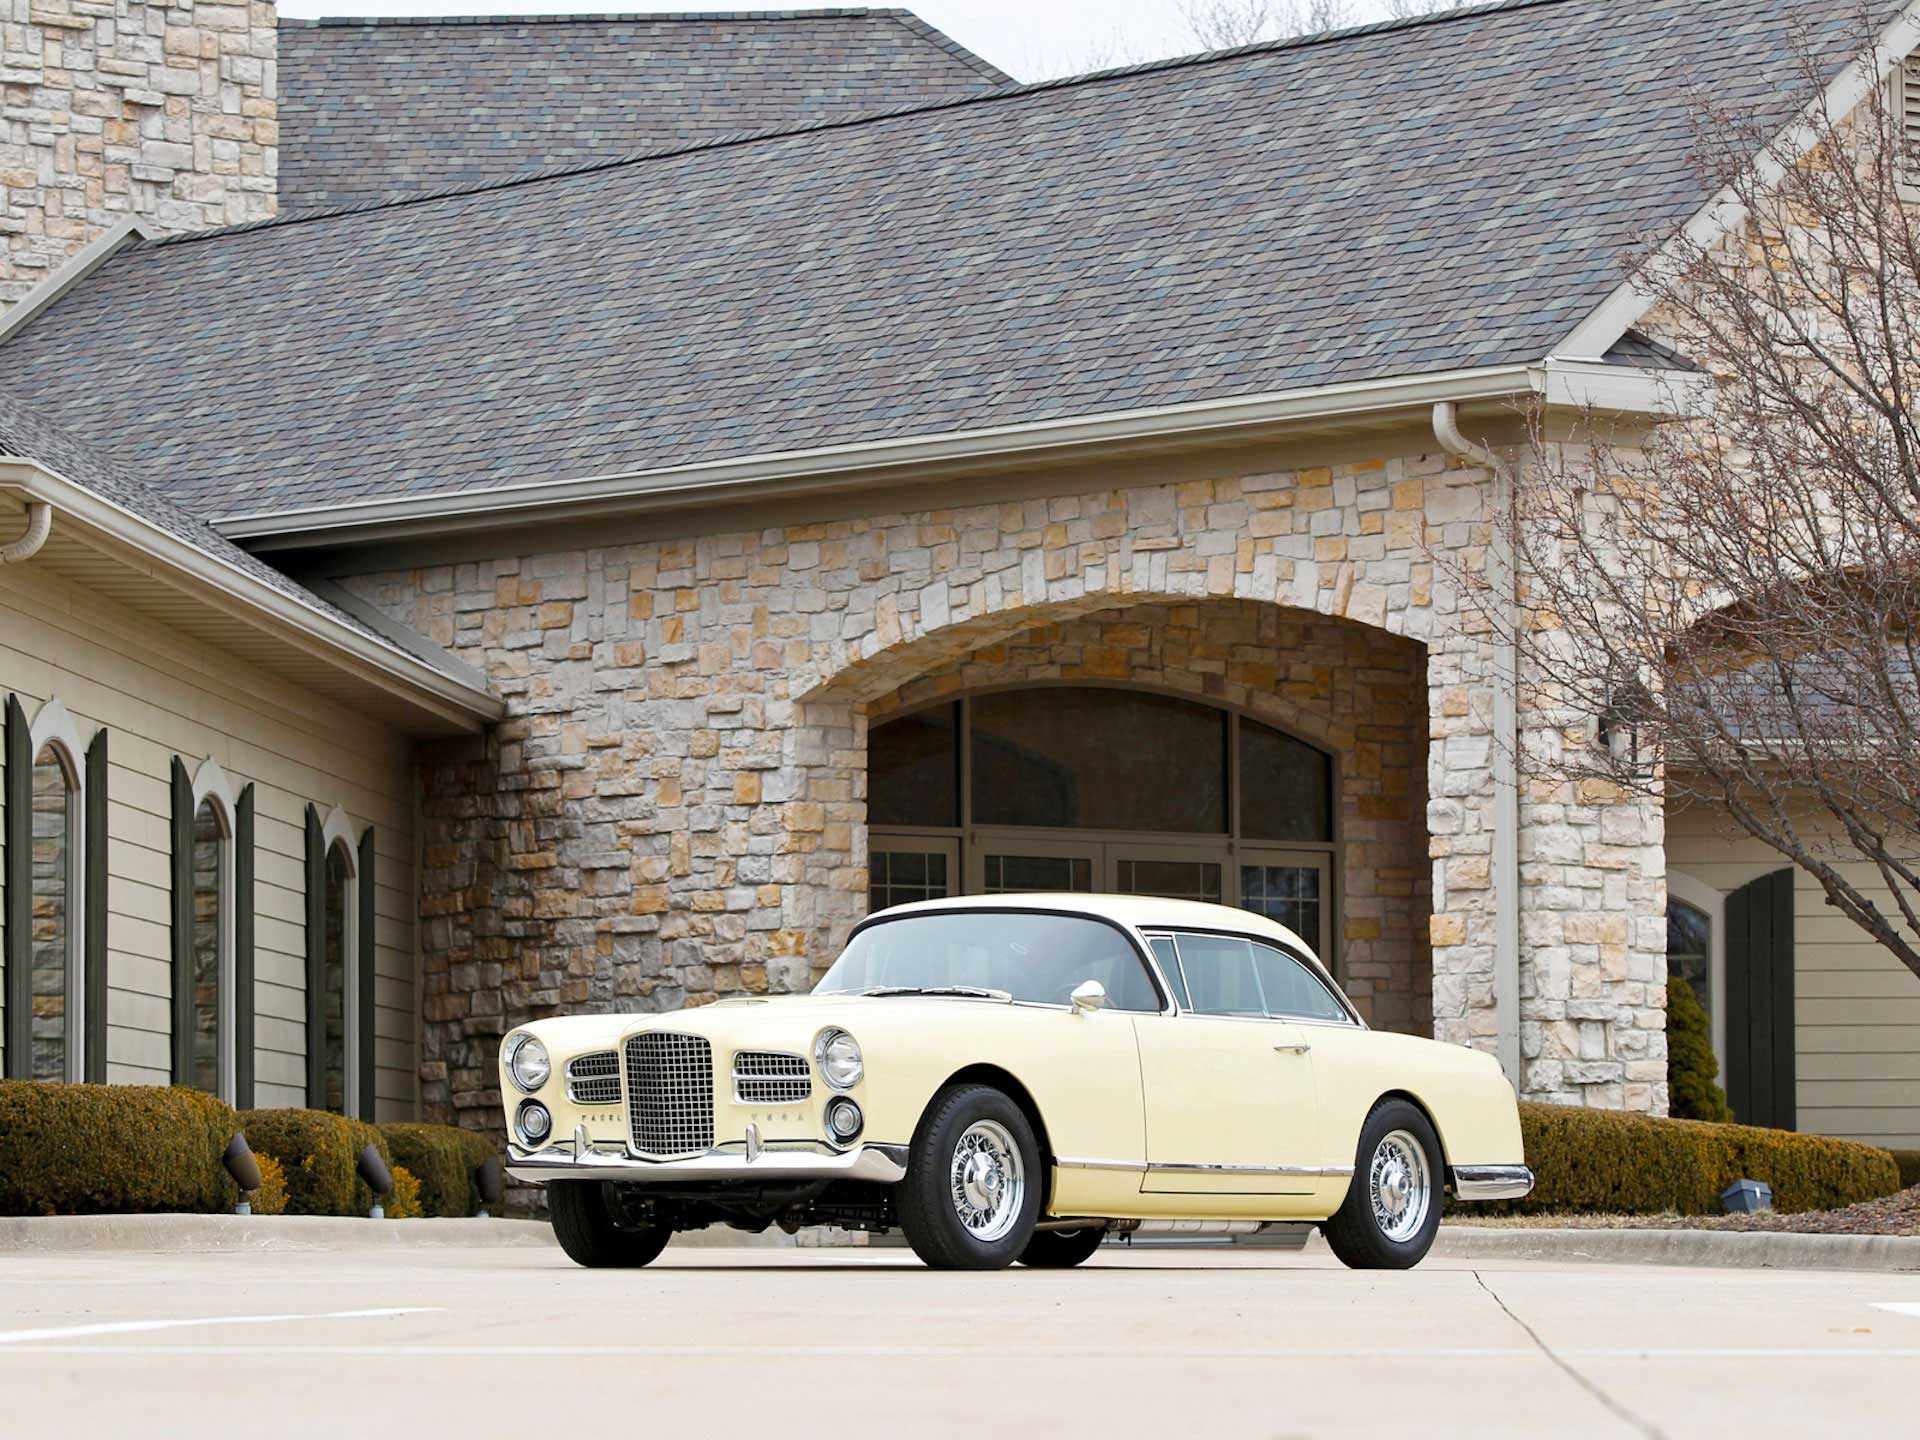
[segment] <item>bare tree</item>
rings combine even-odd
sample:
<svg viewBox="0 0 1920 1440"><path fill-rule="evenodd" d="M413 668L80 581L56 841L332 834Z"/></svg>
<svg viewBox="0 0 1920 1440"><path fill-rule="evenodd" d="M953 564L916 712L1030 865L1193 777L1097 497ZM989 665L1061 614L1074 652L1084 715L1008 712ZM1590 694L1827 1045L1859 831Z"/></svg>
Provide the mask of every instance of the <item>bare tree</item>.
<svg viewBox="0 0 1920 1440"><path fill-rule="evenodd" d="M1920 372L1920 213L1901 202L1902 177L1920 172L1883 88L1851 115L1814 114L1810 147L1783 144L1742 117L1703 108L1701 161L1714 184L1726 183L1745 220L1721 241L1673 241L1644 275L1656 305L1648 328L1706 372L1674 381L1710 397L1710 415L1636 436L1604 433L1597 420L1576 440L1537 433L1507 527L1523 579L1518 615L1524 703L1552 723L1529 728L1523 762L1576 799L1584 785L1664 794L1669 806L1702 801L1816 879L1830 904L1920 974ZM1823 94L1821 68L1806 56L1808 94Z"/></svg>
<svg viewBox="0 0 1920 1440"><path fill-rule="evenodd" d="M1327 31L1383 19L1405 19L1453 8L1456 0L1181 0L1183 21L1196 42L1204 49L1230 48L1286 37Z"/></svg>

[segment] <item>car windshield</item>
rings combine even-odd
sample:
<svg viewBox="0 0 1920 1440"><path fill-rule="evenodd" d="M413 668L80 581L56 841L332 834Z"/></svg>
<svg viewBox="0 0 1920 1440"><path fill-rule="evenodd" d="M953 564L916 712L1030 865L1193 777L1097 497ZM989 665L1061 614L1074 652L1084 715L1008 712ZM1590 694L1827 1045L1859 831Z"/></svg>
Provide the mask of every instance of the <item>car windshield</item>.
<svg viewBox="0 0 1920 1440"><path fill-rule="evenodd" d="M901 993L989 994L1026 1002L1067 1005L1075 987L1094 979L1106 989L1110 1008L1155 1013L1162 1005L1140 955L1122 931L1099 920L1031 912L948 911L909 915L876 923L858 933L816 988L815 994Z"/></svg>

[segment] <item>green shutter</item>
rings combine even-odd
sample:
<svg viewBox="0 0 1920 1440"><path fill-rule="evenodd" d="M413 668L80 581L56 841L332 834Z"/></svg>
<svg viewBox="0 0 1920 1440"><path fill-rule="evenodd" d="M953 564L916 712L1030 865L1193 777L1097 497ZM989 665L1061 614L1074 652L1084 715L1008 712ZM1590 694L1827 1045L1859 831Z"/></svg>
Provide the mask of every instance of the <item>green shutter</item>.
<svg viewBox="0 0 1920 1440"><path fill-rule="evenodd" d="M325 1108L323 989L324 978L326 873L325 839L321 820L314 805L306 808L306 901L305 905L307 1106Z"/></svg>
<svg viewBox="0 0 1920 1440"><path fill-rule="evenodd" d="M109 982L108 967L109 809L109 768L108 731L102 726L87 750L84 808L85 885L83 945L83 981L85 1032L83 1043L84 1077L88 1083L105 1084L107 1076Z"/></svg>
<svg viewBox="0 0 1920 1440"><path fill-rule="evenodd" d="M351 1018L357 1029L358 1064L358 1097L360 1118L371 1122L375 1117L375 996L376 919L375 912L375 829L369 825L359 841L357 871L358 928L357 941L358 954L350 961L356 968L356 1014Z"/></svg>
<svg viewBox="0 0 1920 1440"><path fill-rule="evenodd" d="M255 788L249 783L238 798L235 825L234 878L235 929L234 984L235 1108L243 1110L253 1109L255 1074L255 913L254 880Z"/></svg>
<svg viewBox="0 0 1920 1440"><path fill-rule="evenodd" d="M6 703L5 738L6 768L4 806L4 856L0 858L5 867L4 934L0 934L0 953L4 954L5 1012L5 1071L12 1078L31 1078L31 771L30 736L26 717L17 697L10 695Z"/></svg>
<svg viewBox="0 0 1920 1440"><path fill-rule="evenodd" d="M1795 1008L1794 977L1794 868L1772 872L1729 895L1726 907L1727 1094L1736 1116L1742 1123L1781 1129L1796 1129Z"/></svg>
<svg viewBox="0 0 1920 1440"><path fill-rule="evenodd" d="M185 1085L191 1082L194 1021L194 899L193 891L194 803L192 782L182 759L175 755L171 765L171 1072L173 1084Z"/></svg>

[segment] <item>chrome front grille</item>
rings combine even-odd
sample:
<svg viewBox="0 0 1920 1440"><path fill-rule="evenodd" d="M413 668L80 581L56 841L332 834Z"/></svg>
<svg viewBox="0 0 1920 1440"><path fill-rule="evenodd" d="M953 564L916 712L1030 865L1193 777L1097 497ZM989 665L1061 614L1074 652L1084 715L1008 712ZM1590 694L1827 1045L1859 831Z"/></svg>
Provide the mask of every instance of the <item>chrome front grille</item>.
<svg viewBox="0 0 1920 1440"><path fill-rule="evenodd" d="M811 1095L812 1081L810 1065L805 1056L784 1052L741 1051L736 1053L733 1063L733 1081L736 1100L749 1105L788 1105L806 1102Z"/></svg>
<svg viewBox="0 0 1920 1440"><path fill-rule="evenodd" d="M650 1031L629 1037L624 1048L631 1140L636 1151L645 1155L672 1156L704 1152L714 1144L714 1097L711 1043L703 1037L670 1032Z"/></svg>
<svg viewBox="0 0 1920 1440"><path fill-rule="evenodd" d="M603 1106L618 1104L620 1098L620 1067L617 1053L609 1051L579 1056L566 1066L568 1099L582 1105Z"/></svg>

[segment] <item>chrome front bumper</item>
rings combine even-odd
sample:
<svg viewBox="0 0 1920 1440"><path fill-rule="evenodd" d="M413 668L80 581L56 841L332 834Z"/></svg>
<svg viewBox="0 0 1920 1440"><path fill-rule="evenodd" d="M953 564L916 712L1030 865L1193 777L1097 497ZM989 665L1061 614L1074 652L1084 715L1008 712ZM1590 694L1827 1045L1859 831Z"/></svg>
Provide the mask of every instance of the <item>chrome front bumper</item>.
<svg viewBox="0 0 1920 1440"><path fill-rule="evenodd" d="M672 1160L646 1160L616 1152L562 1144L531 1151L509 1142L507 1173L528 1182L587 1179L644 1184L681 1184L711 1181L793 1181L841 1179L891 1184L900 1182L906 1174L906 1146L865 1144L843 1152L820 1145L782 1147L772 1143L750 1148L745 1144L723 1144L698 1155Z"/></svg>
<svg viewBox="0 0 1920 1440"><path fill-rule="evenodd" d="M1457 1166L1452 1168L1453 1188L1457 1199L1466 1202L1479 1202L1522 1199L1534 1189L1535 1180L1530 1168L1524 1165L1494 1165L1490 1166Z"/></svg>

